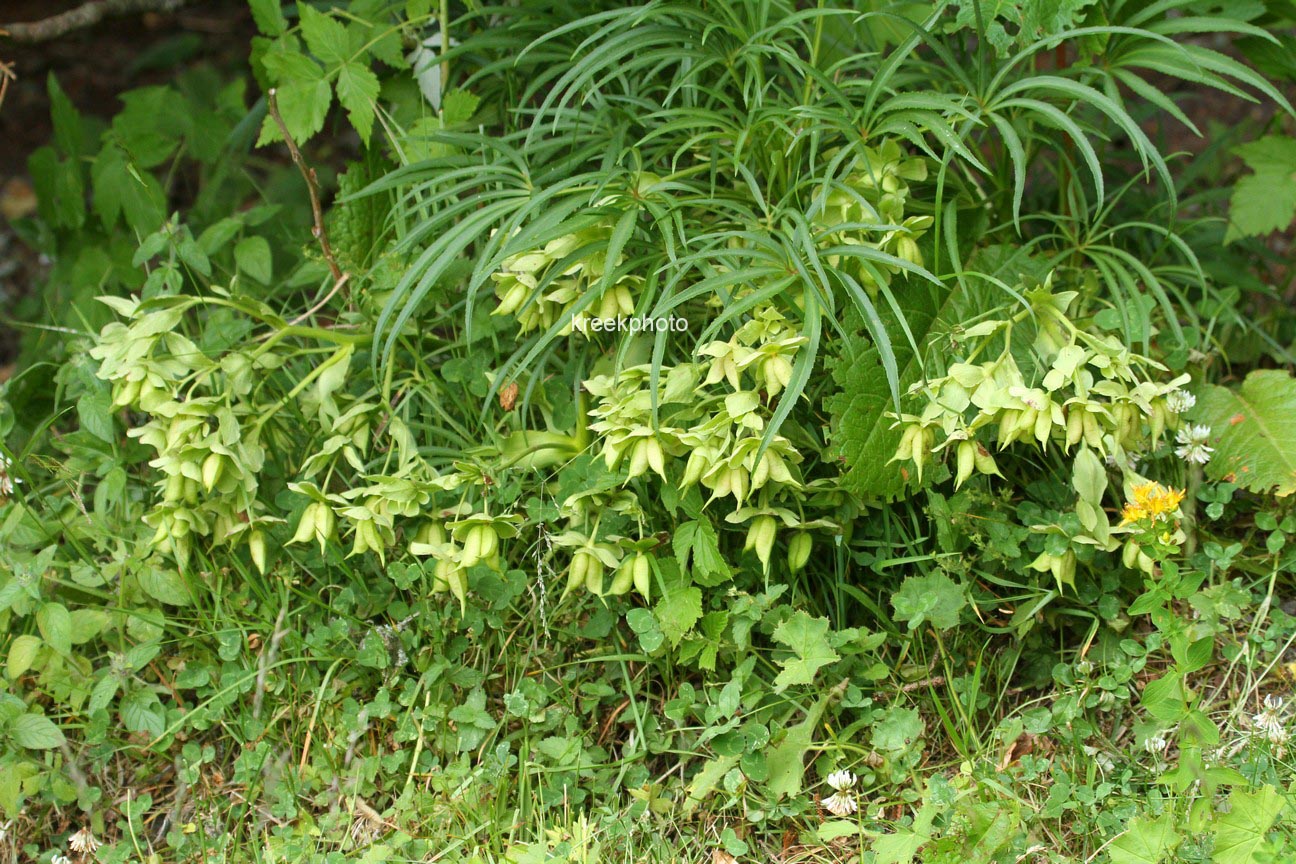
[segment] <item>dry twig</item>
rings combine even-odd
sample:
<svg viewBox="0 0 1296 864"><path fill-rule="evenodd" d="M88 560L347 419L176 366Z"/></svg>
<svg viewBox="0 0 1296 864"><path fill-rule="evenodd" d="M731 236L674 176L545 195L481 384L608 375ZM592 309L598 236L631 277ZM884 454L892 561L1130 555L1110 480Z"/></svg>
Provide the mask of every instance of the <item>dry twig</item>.
<svg viewBox="0 0 1296 864"><path fill-rule="evenodd" d="M16 42L37 43L59 38L73 31L92 26L106 18L122 16L142 12L175 12L188 0L102 0L102 2L89 2L66 12L33 22L17 22L0 26L0 30Z"/></svg>
<svg viewBox="0 0 1296 864"><path fill-rule="evenodd" d="M314 220L312 232L316 238L335 282L335 291L344 280L344 274L337 262L328 240L319 193L319 186L316 172L305 161L297 144L289 132L278 108L276 91L273 87L267 94L268 109L270 114L280 131L288 148L293 161L301 173L307 184Z"/></svg>

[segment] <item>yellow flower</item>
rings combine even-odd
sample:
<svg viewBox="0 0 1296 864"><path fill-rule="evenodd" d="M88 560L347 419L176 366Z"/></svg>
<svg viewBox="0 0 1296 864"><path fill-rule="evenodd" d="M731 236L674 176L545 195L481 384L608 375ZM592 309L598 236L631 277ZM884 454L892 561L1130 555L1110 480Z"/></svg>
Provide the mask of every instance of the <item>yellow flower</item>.
<svg viewBox="0 0 1296 864"><path fill-rule="evenodd" d="M1132 491L1133 500L1125 504L1122 513L1124 523L1138 522L1148 520L1155 522L1169 519L1177 510L1184 496L1184 490L1164 487L1157 483L1151 482L1135 486Z"/></svg>

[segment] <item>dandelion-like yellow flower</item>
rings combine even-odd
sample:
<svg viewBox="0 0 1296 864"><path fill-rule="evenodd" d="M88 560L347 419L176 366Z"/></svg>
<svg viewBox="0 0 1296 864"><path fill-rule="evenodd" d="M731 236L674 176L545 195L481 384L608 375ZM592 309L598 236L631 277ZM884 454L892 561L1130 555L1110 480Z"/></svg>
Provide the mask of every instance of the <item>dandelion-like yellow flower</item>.
<svg viewBox="0 0 1296 864"><path fill-rule="evenodd" d="M1133 500L1125 504L1122 514L1125 523L1168 520L1171 515L1176 512L1185 494L1184 490L1164 487L1157 483L1151 482L1135 486L1132 491Z"/></svg>

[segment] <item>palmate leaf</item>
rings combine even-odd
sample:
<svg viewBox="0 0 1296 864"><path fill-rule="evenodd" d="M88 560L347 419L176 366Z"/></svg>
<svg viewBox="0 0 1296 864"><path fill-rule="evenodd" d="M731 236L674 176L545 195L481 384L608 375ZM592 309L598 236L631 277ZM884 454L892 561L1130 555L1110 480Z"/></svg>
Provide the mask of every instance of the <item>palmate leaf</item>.
<svg viewBox="0 0 1296 864"><path fill-rule="evenodd" d="M1253 793L1240 790L1234 791L1230 797L1230 811L1219 818L1215 827L1215 843L1212 861L1216 864L1253 864L1266 841L1266 835L1286 805L1284 796L1273 787L1266 785Z"/></svg>
<svg viewBox="0 0 1296 864"><path fill-rule="evenodd" d="M1296 378L1281 370L1260 370L1250 373L1237 391L1219 386L1208 386L1199 394L1198 403L1188 417L1197 423L1208 424L1212 429L1211 440L1216 452L1204 470L1213 480L1227 480L1255 492L1272 492L1282 497L1296 491Z"/></svg>
<svg viewBox="0 0 1296 864"><path fill-rule="evenodd" d="M802 609L775 628L773 635L774 640L788 646L796 655L781 661L782 669L774 681L775 692L781 692L789 686L796 684L812 684L818 669L841 658L830 646L827 639L829 624L828 618L813 618Z"/></svg>
<svg viewBox="0 0 1296 864"><path fill-rule="evenodd" d="M1172 814L1167 814L1158 819L1152 820L1143 818L1131 820L1127 830L1113 841L1108 849L1112 864L1158 864L1179 844L1180 836L1174 829Z"/></svg>

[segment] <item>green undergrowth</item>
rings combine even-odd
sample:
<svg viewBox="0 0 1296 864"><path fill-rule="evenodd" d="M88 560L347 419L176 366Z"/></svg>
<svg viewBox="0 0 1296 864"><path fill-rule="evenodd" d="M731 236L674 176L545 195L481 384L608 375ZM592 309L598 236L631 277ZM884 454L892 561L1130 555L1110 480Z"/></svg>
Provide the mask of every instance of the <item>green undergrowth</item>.
<svg viewBox="0 0 1296 864"><path fill-rule="evenodd" d="M43 862L733 862L1260 864L1293 856L1290 686L1295 676L1296 384L1282 231L1292 224L1292 10L1282 3L864 3L437 4L380 0L288 5L251 0L257 35L244 78L200 70L125 95L111 122L82 116L51 77L52 141L28 160L40 209L12 227L51 267L19 318L24 357L0 391L0 611L6 691L0 698L0 857ZM1201 119L1192 100L1208 90L1228 104L1258 103L1266 119L1226 125Z"/></svg>

